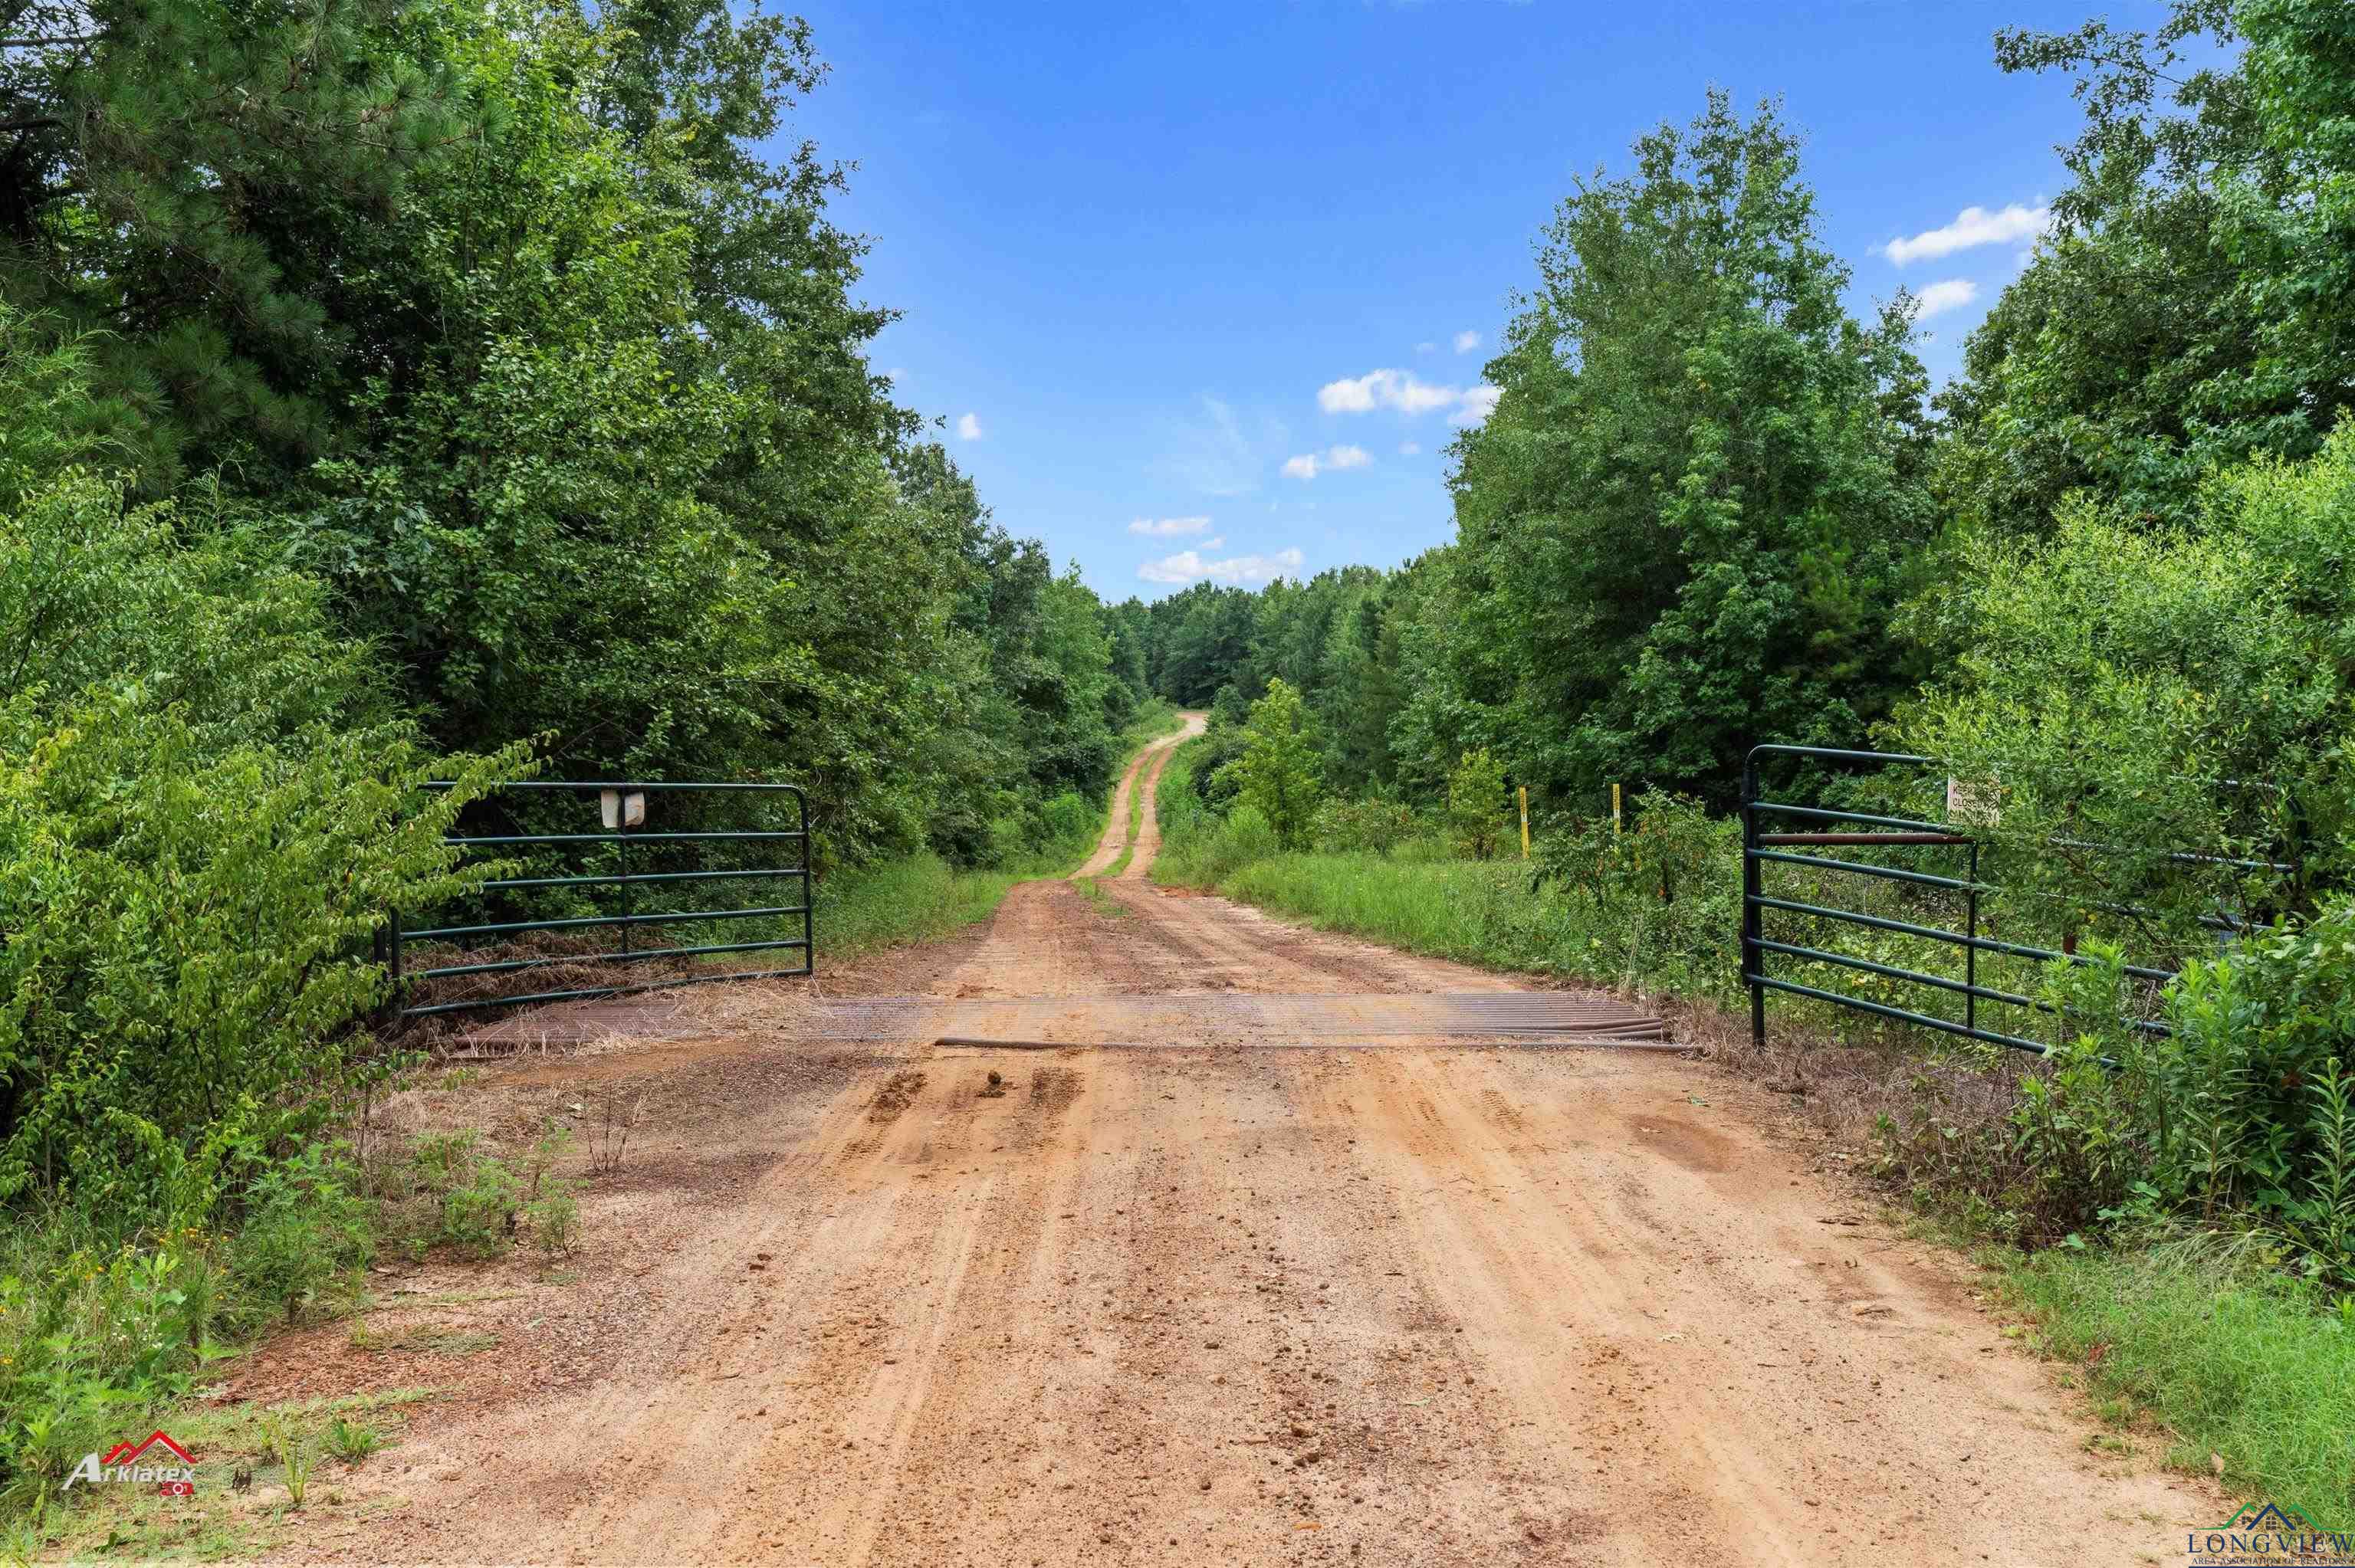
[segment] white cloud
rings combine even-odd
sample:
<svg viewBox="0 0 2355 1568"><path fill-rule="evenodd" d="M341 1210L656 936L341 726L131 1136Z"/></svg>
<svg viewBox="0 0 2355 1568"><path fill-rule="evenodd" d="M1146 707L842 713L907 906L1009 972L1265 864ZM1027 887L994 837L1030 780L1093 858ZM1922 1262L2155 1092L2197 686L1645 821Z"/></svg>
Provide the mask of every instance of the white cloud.
<svg viewBox="0 0 2355 1568"><path fill-rule="evenodd" d="M983 430L976 415L971 411L960 416L956 423L956 434L962 440L972 441L983 440Z"/></svg>
<svg viewBox="0 0 2355 1568"><path fill-rule="evenodd" d="M1471 330L1466 330L1455 334L1452 341L1455 352L1460 355L1468 353L1478 346L1481 341L1480 333Z"/></svg>
<svg viewBox="0 0 2355 1568"><path fill-rule="evenodd" d="M1460 426L1479 425L1492 413L1501 397L1503 389L1483 383L1467 389L1462 395L1461 405L1449 418L1449 423Z"/></svg>
<svg viewBox="0 0 2355 1568"><path fill-rule="evenodd" d="M1295 455L1286 460L1280 470L1284 476L1305 481L1315 479L1319 472L1352 469L1369 465L1373 460L1370 453L1361 447L1347 443L1334 445L1324 451Z"/></svg>
<svg viewBox="0 0 2355 1568"><path fill-rule="evenodd" d="M1423 449L1418 442L1410 440L1401 443L1398 450L1400 456L1409 457L1419 455Z"/></svg>
<svg viewBox="0 0 2355 1568"><path fill-rule="evenodd" d="M1134 535L1162 537L1185 535L1200 533L1209 526L1211 520L1208 515L1156 519L1137 518L1129 524L1126 531Z"/></svg>
<svg viewBox="0 0 2355 1568"><path fill-rule="evenodd" d="M1917 260L1943 258L1966 249L2033 238L2042 234L2051 222L2050 207L2029 208L2014 202L1995 212L1977 207L1966 207L1952 223L1907 238L1893 238L1880 249L1891 262L1901 266Z"/></svg>
<svg viewBox="0 0 2355 1568"><path fill-rule="evenodd" d="M1198 548L1204 550L1217 550L1224 547L1225 542L1223 535L1210 537L1201 542Z"/></svg>
<svg viewBox="0 0 2355 1568"><path fill-rule="evenodd" d="M1295 546L1268 555L1249 555L1220 559L1206 559L1199 551L1190 549L1139 566L1138 578L1149 582L1176 585L1207 579L1232 585L1263 584L1288 572L1296 572L1305 563L1303 552Z"/></svg>
<svg viewBox="0 0 2355 1568"><path fill-rule="evenodd" d="M1318 389L1319 407L1327 412L1366 412L1381 406L1411 414L1420 414L1454 404L1460 395L1456 388L1426 383L1409 372L1388 368L1372 371L1361 376L1333 381Z"/></svg>
<svg viewBox="0 0 2355 1568"><path fill-rule="evenodd" d="M1917 295L1920 303L1919 319L1925 319L1968 305L1978 298L1978 286L1969 280L1955 279L1933 282L1921 289Z"/></svg>
<svg viewBox="0 0 2355 1568"><path fill-rule="evenodd" d="M1412 416L1444 408L1451 410L1450 422L1461 425L1476 424L1486 418L1499 394L1496 388L1478 384L1467 388L1425 382L1408 371L1386 368L1326 384L1317 393L1320 408L1328 413L1360 413L1386 408Z"/></svg>
<svg viewBox="0 0 2355 1568"><path fill-rule="evenodd" d="M1437 345L1434 342L1425 341L1416 344L1415 350L1418 354L1427 354L1435 352Z"/></svg>

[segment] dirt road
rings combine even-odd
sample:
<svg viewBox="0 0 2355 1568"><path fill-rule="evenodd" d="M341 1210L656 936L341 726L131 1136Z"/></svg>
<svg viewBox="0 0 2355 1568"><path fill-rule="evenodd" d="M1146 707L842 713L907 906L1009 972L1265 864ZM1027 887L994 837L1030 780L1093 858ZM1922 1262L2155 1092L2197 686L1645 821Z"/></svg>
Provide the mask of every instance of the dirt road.
<svg viewBox="0 0 2355 1568"><path fill-rule="evenodd" d="M946 1050L915 1039L874 1051L795 1037L787 997L775 1025L692 1042L511 1065L474 1093L564 1115L619 1091L649 1098L641 1144L583 1198L586 1251L554 1283L517 1265L519 1298L470 1309L503 1339L496 1353L367 1374L453 1383L390 1450L338 1480L342 1504L294 1515L279 1550L306 1560L860 1564L2124 1563L2154 1561L2212 1501L2141 1460L2093 1453L2063 1393L1977 1305L1955 1260L1878 1225L1759 1091L1673 1055L1385 1040L1366 1048L1260 1050L1204 1027L1164 1049ZM1171 895L1136 880L1023 885L975 935L836 978L835 989L958 997L1465 992L1509 980L1285 926L1213 897ZM348 1370L335 1330L247 1373L240 1393L279 1398Z"/></svg>
<svg viewBox="0 0 2355 1568"><path fill-rule="evenodd" d="M1160 832L1155 809L1155 791L1170 753L1180 744L1204 732L1208 715L1191 711L1182 715L1178 731L1150 742L1129 766L1114 789L1106 829L1091 856L1074 876L1094 876L1108 871L1129 843L1132 799L1141 790L1141 812L1135 856L1123 875L1140 879L1159 847Z"/></svg>

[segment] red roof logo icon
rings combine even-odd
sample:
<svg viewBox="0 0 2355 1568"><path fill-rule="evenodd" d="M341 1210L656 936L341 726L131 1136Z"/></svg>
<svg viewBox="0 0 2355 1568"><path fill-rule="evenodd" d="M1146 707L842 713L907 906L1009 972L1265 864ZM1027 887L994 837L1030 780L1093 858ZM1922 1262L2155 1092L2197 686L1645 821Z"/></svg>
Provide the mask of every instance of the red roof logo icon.
<svg viewBox="0 0 2355 1568"><path fill-rule="evenodd" d="M145 1438L135 1443L128 1441L118 1444L101 1458L101 1463L105 1466L129 1465L136 1462L152 1446L162 1445L184 1465L194 1467L197 1462L192 1455L161 1429L157 1429Z"/></svg>

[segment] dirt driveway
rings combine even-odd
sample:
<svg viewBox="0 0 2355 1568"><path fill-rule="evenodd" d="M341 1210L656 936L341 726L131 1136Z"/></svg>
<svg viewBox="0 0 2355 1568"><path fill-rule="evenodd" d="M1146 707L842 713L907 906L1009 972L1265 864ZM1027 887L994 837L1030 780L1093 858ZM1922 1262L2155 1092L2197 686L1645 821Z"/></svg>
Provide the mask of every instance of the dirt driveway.
<svg viewBox="0 0 2355 1568"><path fill-rule="evenodd" d="M506 1068L492 1082L577 1106L619 1084L651 1101L642 1150L583 1199L588 1249L563 1282L506 1304L504 1348L449 1372L462 1390L341 1485L346 1506L298 1515L282 1550L308 1560L839 1564L2101 1563L2153 1562L2213 1504L2195 1485L2090 1449L2064 1393L1977 1307L1955 1260L1876 1224L1762 1092L1671 1054L1391 1038L1279 1050L1201 1029L1137 1048L945 1049L916 1038L864 1048L796 1037L790 997L771 1028ZM1510 987L1497 977L1287 927L1217 898L1168 895L1135 878L1021 885L976 933L834 980L832 992L956 998L1466 993ZM304 1377L333 1377L337 1351L323 1337Z"/></svg>

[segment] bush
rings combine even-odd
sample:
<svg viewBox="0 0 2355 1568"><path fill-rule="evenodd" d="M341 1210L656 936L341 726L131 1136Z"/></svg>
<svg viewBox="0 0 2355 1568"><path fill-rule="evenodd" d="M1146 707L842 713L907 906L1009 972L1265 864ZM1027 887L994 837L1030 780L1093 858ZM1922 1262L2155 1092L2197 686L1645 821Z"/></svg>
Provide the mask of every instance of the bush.
<svg viewBox="0 0 2355 1568"><path fill-rule="evenodd" d="M1496 855L1506 829L1506 782L1503 766L1486 747L1464 753L1448 783L1447 819L1457 850L1468 858L1483 861Z"/></svg>
<svg viewBox="0 0 2355 1568"><path fill-rule="evenodd" d="M381 718L357 648L328 634L317 586L270 564L219 517L189 522L170 507L125 508L118 488L73 471L0 516L0 665L17 676L0 711L0 1202L40 1186L79 1187L116 1204L156 1204L176 1158L196 1161L180 1218L200 1220L210 1173L232 1155L247 1161L307 1131L344 1064L343 1033L386 994L368 941L389 910L413 912L458 895L488 871L460 872L441 840L462 805L523 762L521 751L446 766L425 757L407 725ZM446 772L459 786L431 794L421 784Z"/></svg>
<svg viewBox="0 0 2355 1568"><path fill-rule="evenodd" d="M347 1283L374 1258L372 1208L359 1193L357 1175L339 1155L313 1146L288 1160L265 1170L246 1190L242 1219L228 1245L227 1255L237 1304L232 1321L250 1329L281 1313L290 1324L339 1283Z"/></svg>
<svg viewBox="0 0 2355 1568"><path fill-rule="evenodd" d="M1742 856L1739 823L1710 817L1697 800L1673 793L1642 796L1628 831L1621 832L1603 819L1574 833L1551 835L1540 846L1534 880L1553 885L1559 897L1584 906L1580 921L1588 929L1586 963L1625 983L1727 998L1739 990Z"/></svg>
<svg viewBox="0 0 2355 1568"><path fill-rule="evenodd" d="M1352 800L1336 798L1326 800L1317 810L1312 832L1316 849L1327 853L1387 853L1418 835L1422 829L1412 810L1400 802L1382 800Z"/></svg>

